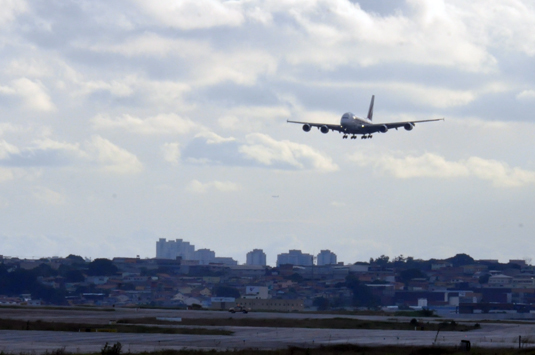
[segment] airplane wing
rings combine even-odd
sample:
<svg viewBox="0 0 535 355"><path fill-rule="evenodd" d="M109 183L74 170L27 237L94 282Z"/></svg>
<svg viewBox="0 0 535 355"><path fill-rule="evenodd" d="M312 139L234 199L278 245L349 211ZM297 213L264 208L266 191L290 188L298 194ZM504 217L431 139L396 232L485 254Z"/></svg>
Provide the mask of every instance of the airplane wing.
<svg viewBox="0 0 535 355"><path fill-rule="evenodd" d="M295 123L300 124L307 125L311 127L316 127L321 130L323 128L323 129L327 129L335 131L342 132L344 131L342 126L338 124L334 124L316 123L307 122L293 121L287 120L288 123ZM325 128L322 127L327 127Z"/></svg>
<svg viewBox="0 0 535 355"><path fill-rule="evenodd" d="M408 124L413 127L416 123L430 122L444 120L444 117L440 119L419 120L413 121L398 122L386 123L373 124L370 126L376 126L380 127L381 126L385 126L389 129L393 128L398 129L396 128L404 127Z"/></svg>

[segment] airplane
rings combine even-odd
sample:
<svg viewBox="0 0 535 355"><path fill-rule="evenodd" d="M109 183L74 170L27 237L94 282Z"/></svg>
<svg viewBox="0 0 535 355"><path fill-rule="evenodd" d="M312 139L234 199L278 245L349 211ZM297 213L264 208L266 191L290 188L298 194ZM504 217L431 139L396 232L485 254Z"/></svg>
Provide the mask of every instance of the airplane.
<svg viewBox="0 0 535 355"><path fill-rule="evenodd" d="M413 129L416 123L428 122L444 120L444 118L438 119L385 123L372 123L374 103L374 99L375 95L372 95L371 101L366 119L360 118L350 112L344 113L339 124L333 124L317 123L294 121L287 120L288 123L294 123L303 124L302 131L309 132L312 127L316 127L324 134L328 133L330 130L339 132L344 134L342 139L347 139L350 135L352 139L356 139L358 135L362 135L361 139L373 138L372 133L386 133L390 129L397 129L401 127L405 128L405 130L410 131Z"/></svg>

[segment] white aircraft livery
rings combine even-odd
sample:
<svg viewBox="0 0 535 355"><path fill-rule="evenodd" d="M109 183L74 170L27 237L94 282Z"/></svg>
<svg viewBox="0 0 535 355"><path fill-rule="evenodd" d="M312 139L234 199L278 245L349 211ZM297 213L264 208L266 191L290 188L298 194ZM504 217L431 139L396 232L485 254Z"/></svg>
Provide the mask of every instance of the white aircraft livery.
<svg viewBox="0 0 535 355"><path fill-rule="evenodd" d="M372 123L374 103L374 94L371 99L370 105L366 119L359 118L350 112L343 114L339 125L335 124L313 123L309 122L289 121L286 121L290 123L304 124L302 128L305 132L309 132L312 127L316 127L324 134L328 133L330 130L337 131L344 134L342 139L346 139L350 135L352 139L356 139L359 134L362 135L362 139L372 138L372 134L377 132L384 133L388 132L389 129L396 129L402 127L409 131L413 129L416 123L428 122L444 120L443 118L439 119L434 119L414 121L410 121L387 123Z"/></svg>

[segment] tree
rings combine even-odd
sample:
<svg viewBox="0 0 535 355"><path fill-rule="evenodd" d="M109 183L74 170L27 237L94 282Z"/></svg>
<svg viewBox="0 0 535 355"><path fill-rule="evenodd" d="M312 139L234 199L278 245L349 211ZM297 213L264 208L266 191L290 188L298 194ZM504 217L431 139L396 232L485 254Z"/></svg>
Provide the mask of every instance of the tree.
<svg viewBox="0 0 535 355"><path fill-rule="evenodd" d="M402 282L407 283L411 280L415 278L425 278L427 277L423 272L418 269L412 268L414 269L408 269L401 272L400 273L400 277L402 281Z"/></svg>
<svg viewBox="0 0 535 355"><path fill-rule="evenodd" d="M32 268L32 273L37 276L47 277L56 276L58 275L58 271L53 269L50 265L43 263L37 267L33 269Z"/></svg>
<svg viewBox="0 0 535 355"><path fill-rule="evenodd" d="M70 260L73 264L84 264L87 262L80 256L71 254L67 256L66 259Z"/></svg>
<svg viewBox="0 0 535 355"><path fill-rule="evenodd" d="M303 281L304 280L303 276L297 273L293 273L293 274L286 277L284 278L290 280L294 282L299 283Z"/></svg>
<svg viewBox="0 0 535 355"><path fill-rule="evenodd" d="M484 274L486 275L481 275L478 280L479 280L480 285L481 284L487 284L489 279L491 275L489 274Z"/></svg>
<svg viewBox="0 0 535 355"><path fill-rule="evenodd" d="M374 260L373 259L373 258L370 259L370 263L374 263L380 266L384 267L388 265L389 261L389 257L384 255L382 255Z"/></svg>
<svg viewBox="0 0 535 355"><path fill-rule="evenodd" d="M364 284L362 284L354 274L348 274L346 277L346 287L352 291L353 295L353 306L360 307L364 306L370 308L380 305L380 299L372 293L369 287Z"/></svg>
<svg viewBox="0 0 535 355"><path fill-rule="evenodd" d="M317 310L321 311L329 309L329 301L327 298L323 297L315 297L313 301L313 306L317 307Z"/></svg>
<svg viewBox="0 0 535 355"><path fill-rule="evenodd" d="M110 276L115 274L118 272L118 268L115 266L111 260L102 258L103 259L96 259L90 263L89 262L88 269L88 276Z"/></svg>
<svg viewBox="0 0 535 355"><path fill-rule="evenodd" d="M67 270L64 274L65 282L72 283L83 282L85 279L85 277L81 271L79 270L71 269L73 270Z"/></svg>
<svg viewBox="0 0 535 355"><path fill-rule="evenodd" d="M463 253L464 254L456 254L455 256L445 260L446 261L450 262L454 267L457 267L471 264L476 263L474 259L468 255Z"/></svg>

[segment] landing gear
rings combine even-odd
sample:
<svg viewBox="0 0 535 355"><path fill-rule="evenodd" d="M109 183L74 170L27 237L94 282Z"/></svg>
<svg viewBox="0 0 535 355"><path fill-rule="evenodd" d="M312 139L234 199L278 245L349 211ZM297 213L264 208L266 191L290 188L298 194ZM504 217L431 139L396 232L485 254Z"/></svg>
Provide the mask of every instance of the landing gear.
<svg viewBox="0 0 535 355"><path fill-rule="evenodd" d="M360 138L362 139L366 139L370 138L370 139L374 137L370 134L368 135L364 135Z"/></svg>
<svg viewBox="0 0 535 355"><path fill-rule="evenodd" d="M343 139L347 139L347 137L349 136L345 135L344 134Z"/></svg>
<svg viewBox="0 0 535 355"><path fill-rule="evenodd" d="M351 139L355 139L358 137L356 135L352 135L351 138Z"/></svg>

